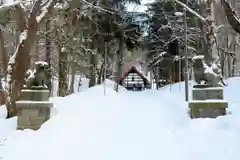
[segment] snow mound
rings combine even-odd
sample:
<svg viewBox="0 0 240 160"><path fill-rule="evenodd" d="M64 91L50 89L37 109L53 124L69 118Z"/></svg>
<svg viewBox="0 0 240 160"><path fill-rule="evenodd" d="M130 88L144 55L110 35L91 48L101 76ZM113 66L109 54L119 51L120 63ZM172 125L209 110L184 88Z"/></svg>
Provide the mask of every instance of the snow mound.
<svg viewBox="0 0 240 160"><path fill-rule="evenodd" d="M228 81L229 85L225 89L225 99L229 101L229 108L234 114L220 117L216 119L199 119L191 120L186 113L187 109L187 105L184 101L184 83L182 83L166 86L158 91L154 90L148 90L140 92L128 92L121 88L121 92L117 93L113 91L114 83L107 80L106 86L107 92L106 96L103 95L103 85L96 86L85 91L63 98L55 99L54 104L58 111L58 115L54 116L37 131L26 130L12 132L0 147L0 154L3 160L51 160L55 159L60 160L131 160L135 159L142 160L159 160L159 159L172 160L238 160L240 145L239 135L240 131L240 110L239 108L240 100L237 96L238 90L240 83L240 78L233 78Z"/></svg>

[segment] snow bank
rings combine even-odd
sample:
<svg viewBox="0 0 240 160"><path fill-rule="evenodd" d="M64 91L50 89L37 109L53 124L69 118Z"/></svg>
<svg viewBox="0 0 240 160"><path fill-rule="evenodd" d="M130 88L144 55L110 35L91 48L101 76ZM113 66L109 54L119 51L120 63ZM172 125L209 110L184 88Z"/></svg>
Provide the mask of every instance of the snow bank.
<svg viewBox="0 0 240 160"><path fill-rule="evenodd" d="M237 95L240 82L240 78L233 78L228 81L229 85L225 90L225 97L229 102L229 106L233 114L215 119L200 119L192 120L186 115L187 105L184 101L184 83L167 86L158 91L154 90L148 90L141 92L128 92L123 89L120 93L116 93L112 90L113 82L107 82L107 96L103 96L103 84L82 92L63 98L55 99L54 104L58 110L59 114L53 117L46 123L42 127L39 131L33 131L29 130L12 132L4 142L0 149L0 154L3 160L52 160L54 159L61 160L131 160L135 159L142 160L159 160L159 159L172 160L238 160L240 145L239 135L240 131L240 110L238 106L240 104L240 100ZM14 124L7 124L10 126Z"/></svg>

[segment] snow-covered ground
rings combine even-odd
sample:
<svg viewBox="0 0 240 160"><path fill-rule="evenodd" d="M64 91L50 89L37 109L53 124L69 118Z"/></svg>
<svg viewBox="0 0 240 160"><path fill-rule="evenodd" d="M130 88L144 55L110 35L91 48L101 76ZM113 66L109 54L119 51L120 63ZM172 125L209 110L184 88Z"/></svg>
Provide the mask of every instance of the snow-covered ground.
<svg viewBox="0 0 240 160"><path fill-rule="evenodd" d="M0 159L5 160L112 160L194 160L239 160L240 141L239 137L240 133L240 100L238 95L240 86L240 78L233 78L228 81L228 85L225 89L225 99L229 101L229 109L232 113L232 115L223 116L216 119L199 119L191 120L187 114L187 105L184 101L184 83L164 87L158 91L154 90L148 90L141 92L127 92L122 87L120 93L116 93L112 90L113 85L109 80L107 84L107 95L103 96L103 86L101 85L64 98L53 98L54 106L57 110L58 114L54 116L37 131L26 130L24 131L15 131L16 123L16 118L6 120L0 117ZM4 109L0 109L0 116L3 116Z"/></svg>

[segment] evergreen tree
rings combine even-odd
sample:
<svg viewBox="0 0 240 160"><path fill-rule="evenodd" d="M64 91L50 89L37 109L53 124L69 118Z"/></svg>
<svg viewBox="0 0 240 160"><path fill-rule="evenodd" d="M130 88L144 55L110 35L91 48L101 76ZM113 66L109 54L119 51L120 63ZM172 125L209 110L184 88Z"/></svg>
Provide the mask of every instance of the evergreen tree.
<svg viewBox="0 0 240 160"><path fill-rule="evenodd" d="M171 76L175 76L174 80L179 80L178 76L182 79L181 75L177 72L185 66L179 65L179 59L183 56L185 45L185 34L183 16L176 16L176 12L183 13L183 8L177 4L173 1L160 0L150 4L149 5L147 13L149 18L148 21L149 28L147 38L146 36L147 41L143 47L148 50L147 59L149 63L149 67L152 68L156 81L159 78L167 80L171 79ZM187 13L187 24L188 28L187 32L188 40L188 56L199 54L200 50L199 49L198 42L200 35L200 31L198 27L198 22L195 16L190 13ZM198 12L200 8L200 4L194 0L188 0L188 6L194 10Z"/></svg>

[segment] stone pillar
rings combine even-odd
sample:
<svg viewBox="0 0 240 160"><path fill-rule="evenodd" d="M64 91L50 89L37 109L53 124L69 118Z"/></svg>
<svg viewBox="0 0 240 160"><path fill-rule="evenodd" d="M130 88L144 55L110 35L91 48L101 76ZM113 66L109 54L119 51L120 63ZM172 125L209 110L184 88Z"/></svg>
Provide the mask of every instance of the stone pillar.
<svg viewBox="0 0 240 160"><path fill-rule="evenodd" d="M222 115L226 115L226 108L228 108L228 102L223 100L223 87L219 86L215 86L199 84L200 85L194 85L192 91L192 101L189 101L189 113L191 118L215 118Z"/></svg>
<svg viewBox="0 0 240 160"><path fill-rule="evenodd" d="M40 128L43 123L47 121L50 117L50 111L53 106L53 104L49 102L49 91L47 88L39 87L33 87L29 89L23 88L21 92L21 100L16 102L17 112L17 129L23 130L24 129L29 129L36 130Z"/></svg>

